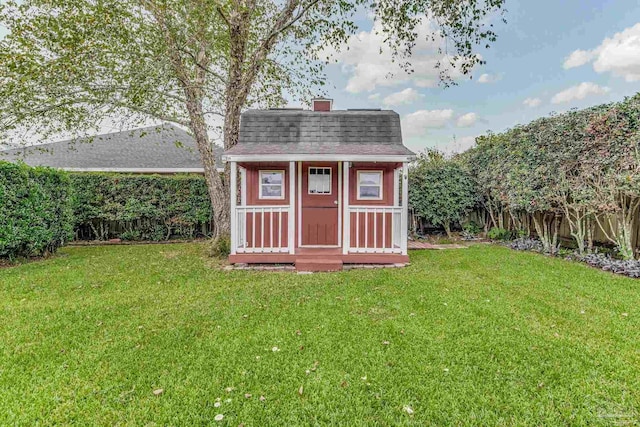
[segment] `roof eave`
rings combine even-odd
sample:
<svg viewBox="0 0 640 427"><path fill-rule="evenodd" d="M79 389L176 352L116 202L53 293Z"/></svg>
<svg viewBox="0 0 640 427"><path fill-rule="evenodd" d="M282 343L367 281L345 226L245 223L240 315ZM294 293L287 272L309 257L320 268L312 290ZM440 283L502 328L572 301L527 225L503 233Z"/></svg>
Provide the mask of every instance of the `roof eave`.
<svg viewBox="0 0 640 427"><path fill-rule="evenodd" d="M222 162L228 162L232 161L239 162L254 162L277 161L339 161L362 162L409 162L415 159L415 154L390 155L388 154L369 155L339 154L291 154L287 155L277 154L226 154L222 156Z"/></svg>

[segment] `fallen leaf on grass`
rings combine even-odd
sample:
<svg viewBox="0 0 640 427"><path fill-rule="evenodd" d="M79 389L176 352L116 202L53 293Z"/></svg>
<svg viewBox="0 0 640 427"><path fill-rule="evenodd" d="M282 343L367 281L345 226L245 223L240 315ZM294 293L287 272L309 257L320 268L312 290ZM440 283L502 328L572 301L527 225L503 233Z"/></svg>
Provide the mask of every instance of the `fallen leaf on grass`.
<svg viewBox="0 0 640 427"><path fill-rule="evenodd" d="M153 391L153 394L157 396L161 395L162 393L163 395L164 390L162 389L157 389Z"/></svg>
<svg viewBox="0 0 640 427"><path fill-rule="evenodd" d="M266 399L264 396L260 396L259 399L262 403L263 402L267 400Z"/></svg>
<svg viewBox="0 0 640 427"><path fill-rule="evenodd" d="M404 406L403 409L407 414L411 415L415 412L414 411L411 407L407 406Z"/></svg>
<svg viewBox="0 0 640 427"><path fill-rule="evenodd" d="M248 399L252 397L253 396L249 393L247 393L243 396Z"/></svg>
<svg viewBox="0 0 640 427"><path fill-rule="evenodd" d="M301 397L303 395L304 391L304 389L302 385L301 385L299 389L298 388L298 393Z"/></svg>
<svg viewBox="0 0 640 427"><path fill-rule="evenodd" d="M224 415L222 414L217 414L214 418L215 421L222 421L224 419Z"/></svg>

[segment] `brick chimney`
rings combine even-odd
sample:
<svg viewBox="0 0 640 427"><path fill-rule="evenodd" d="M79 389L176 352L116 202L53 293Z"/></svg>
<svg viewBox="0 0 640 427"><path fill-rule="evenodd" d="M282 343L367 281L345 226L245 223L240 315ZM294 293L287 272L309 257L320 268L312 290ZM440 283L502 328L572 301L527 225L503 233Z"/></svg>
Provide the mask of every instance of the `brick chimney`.
<svg viewBox="0 0 640 427"><path fill-rule="evenodd" d="M316 98L312 99L312 110L316 112L327 112L332 110L332 105L333 101L332 99L322 98Z"/></svg>

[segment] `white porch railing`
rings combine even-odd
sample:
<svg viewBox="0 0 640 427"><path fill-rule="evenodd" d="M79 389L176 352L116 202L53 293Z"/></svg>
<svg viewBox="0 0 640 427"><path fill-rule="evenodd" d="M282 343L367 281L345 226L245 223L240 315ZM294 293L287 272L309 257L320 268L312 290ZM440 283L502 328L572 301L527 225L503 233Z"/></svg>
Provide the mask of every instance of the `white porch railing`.
<svg viewBox="0 0 640 427"><path fill-rule="evenodd" d="M351 227L348 251L352 253L402 253L402 206L357 206L351 205L348 209Z"/></svg>
<svg viewBox="0 0 640 427"><path fill-rule="evenodd" d="M236 253L284 253L289 252L289 215L291 214L289 205L282 205L278 206L236 206L235 210L236 220L236 234L237 242Z"/></svg>

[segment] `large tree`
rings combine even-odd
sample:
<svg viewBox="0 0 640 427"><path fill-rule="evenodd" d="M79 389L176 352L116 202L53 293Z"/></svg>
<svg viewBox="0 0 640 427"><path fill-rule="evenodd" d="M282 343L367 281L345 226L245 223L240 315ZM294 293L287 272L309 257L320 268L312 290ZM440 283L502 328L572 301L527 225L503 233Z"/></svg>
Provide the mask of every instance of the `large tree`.
<svg viewBox="0 0 640 427"><path fill-rule="evenodd" d="M220 175L215 168L211 134L218 126L225 150L238 143L241 111L248 106L273 106L283 104L285 95L304 100L324 83L323 68L327 47L338 51L357 29L357 13L364 10L373 14L385 36L385 42L404 71L411 72L411 54L418 41L420 24L426 18L434 23L434 32L426 37L440 41L447 49L438 65L442 83L450 84L452 68L466 74L483 59L474 50L495 41L490 16L503 8L503 0L114 0L7 0L0 8L0 23L10 31L0 43L0 130L13 135L27 128L43 139L59 133L79 134L94 131L104 117L124 117L130 122L140 122L150 118L179 124L191 130L202 158L214 213L217 237L228 233L230 224L228 174Z"/></svg>

